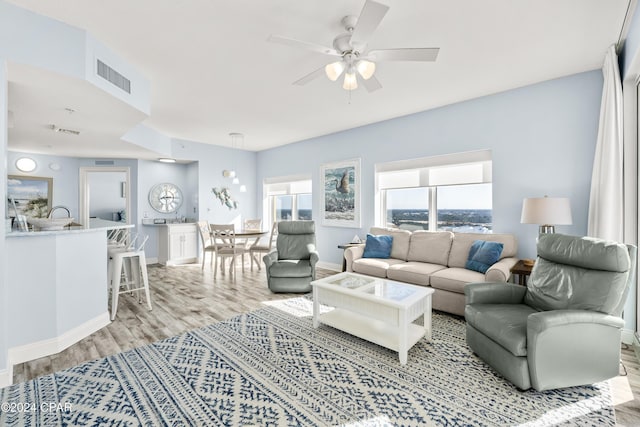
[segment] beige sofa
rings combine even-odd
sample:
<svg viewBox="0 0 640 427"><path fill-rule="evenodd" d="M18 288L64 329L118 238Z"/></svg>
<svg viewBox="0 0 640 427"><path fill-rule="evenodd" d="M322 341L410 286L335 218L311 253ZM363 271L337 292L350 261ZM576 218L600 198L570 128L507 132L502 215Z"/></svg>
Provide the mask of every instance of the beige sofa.
<svg viewBox="0 0 640 427"><path fill-rule="evenodd" d="M371 258L362 258L365 245L348 248L345 252L346 267L348 271L434 288L433 301L433 308L439 310L459 315L464 315L465 302L464 285L473 282L507 282L511 275L510 270L517 261L517 240L512 234L491 234L418 231L410 231L398 229L372 227L370 233L376 235L393 235L391 255L389 259ZM504 245L500 260L489 268L485 274L465 269L470 247L475 240L498 241Z"/></svg>

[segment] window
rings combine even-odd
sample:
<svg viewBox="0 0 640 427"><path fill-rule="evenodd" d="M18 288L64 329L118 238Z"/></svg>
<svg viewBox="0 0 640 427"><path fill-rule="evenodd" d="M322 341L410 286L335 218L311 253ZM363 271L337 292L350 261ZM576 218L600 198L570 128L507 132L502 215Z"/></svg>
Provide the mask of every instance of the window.
<svg viewBox="0 0 640 427"><path fill-rule="evenodd" d="M436 187L437 207L437 230L443 230L461 232L472 232L487 233L492 231L492 211L491 207L492 193L492 186L489 182L483 184L457 185Z"/></svg>
<svg viewBox="0 0 640 427"><path fill-rule="evenodd" d="M311 177L279 177L277 178L265 179L264 186L266 198L265 201L265 217L269 218L269 222L277 221L300 220L313 220L312 210Z"/></svg>
<svg viewBox="0 0 640 427"><path fill-rule="evenodd" d="M429 230L429 193L428 188L411 188L409 189L392 189L386 190L386 202L385 206L386 218L386 225L413 230L420 229Z"/></svg>
<svg viewBox="0 0 640 427"><path fill-rule="evenodd" d="M492 231L492 202L491 163L489 151L482 151L388 163L376 165L377 208L376 224L398 227L409 230L445 230L459 232L471 232L488 233Z"/></svg>

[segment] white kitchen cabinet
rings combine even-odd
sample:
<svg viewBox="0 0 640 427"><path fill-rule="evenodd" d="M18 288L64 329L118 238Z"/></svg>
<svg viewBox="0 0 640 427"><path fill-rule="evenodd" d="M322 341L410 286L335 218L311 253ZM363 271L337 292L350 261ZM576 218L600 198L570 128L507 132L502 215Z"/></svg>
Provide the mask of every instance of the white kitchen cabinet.
<svg viewBox="0 0 640 427"><path fill-rule="evenodd" d="M166 265L172 265L196 262L198 259L198 242L197 225L193 223L179 223L175 224L165 224L159 234L159 250L158 259L159 263Z"/></svg>

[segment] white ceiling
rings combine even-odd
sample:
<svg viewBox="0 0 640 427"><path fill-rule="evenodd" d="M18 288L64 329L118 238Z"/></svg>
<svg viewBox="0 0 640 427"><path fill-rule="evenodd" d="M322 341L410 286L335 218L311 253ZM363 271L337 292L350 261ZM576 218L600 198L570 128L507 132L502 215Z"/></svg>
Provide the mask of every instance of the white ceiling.
<svg viewBox="0 0 640 427"><path fill-rule="evenodd" d="M343 31L339 22L344 15L358 15L365 0L334 0L312 1L288 0L192 0L186 1L164 0L58 0L54 2L35 0L9 0L15 4L84 29L123 57L151 81L151 115L143 123L172 137L229 146L229 132L245 133L244 149L261 150L579 72L600 68L607 47L618 41L629 0L378 0L391 8L369 42L369 48L441 47L436 63L380 62L375 73L384 88L370 94L361 88L350 94L324 77L301 87L290 83L333 60L325 55L267 42L270 33L330 46L334 37ZM47 99L60 110L67 106L64 94L32 91L10 82L10 109L17 98ZM122 129L105 129L104 143L110 138L109 157L131 157L131 153L112 141ZM91 111L83 115L88 130L93 126L90 115L101 107L87 106ZM95 94L90 101L114 103ZM16 112L16 126L9 143L18 129L20 115ZM128 114L122 125L136 117Z"/></svg>

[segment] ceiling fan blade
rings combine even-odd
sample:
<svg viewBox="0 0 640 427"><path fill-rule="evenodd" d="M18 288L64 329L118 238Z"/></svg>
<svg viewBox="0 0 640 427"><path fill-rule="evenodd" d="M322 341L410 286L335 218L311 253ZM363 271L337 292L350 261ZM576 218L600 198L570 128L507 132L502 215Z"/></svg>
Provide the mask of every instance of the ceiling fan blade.
<svg viewBox="0 0 640 427"><path fill-rule="evenodd" d="M322 67L314 71L294 82L292 84L302 86L310 82L315 79L325 75L325 66L322 66Z"/></svg>
<svg viewBox="0 0 640 427"><path fill-rule="evenodd" d="M382 86L378 79L374 75L369 78L370 79L364 80L366 79L361 79L361 82L369 93L370 93L382 88Z"/></svg>
<svg viewBox="0 0 640 427"><path fill-rule="evenodd" d="M337 56L341 56L341 54L334 49L327 47L308 42L297 40L282 36L276 35L270 35L267 40L270 42L278 43L294 47L313 51L328 55Z"/></svg>
<svg viewBox="0 0 640 427"><path fill-rule="evenodd" d="M383 4L371 0L367 0L364 5L352 34L351 40L352 44L366 44L388 11L389 7Z"/></svg>
<svg viewBox="0 0 640 427"><path fill-rule="evenodd" d="M366 58L376 61L419 61L432 62L436 60L439 52L439 48L398 48L396 49L391 49L373 50L367 53Z"/></svg>

